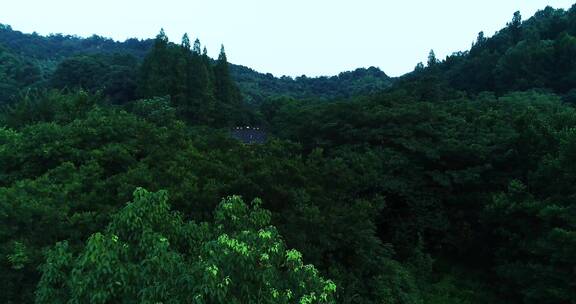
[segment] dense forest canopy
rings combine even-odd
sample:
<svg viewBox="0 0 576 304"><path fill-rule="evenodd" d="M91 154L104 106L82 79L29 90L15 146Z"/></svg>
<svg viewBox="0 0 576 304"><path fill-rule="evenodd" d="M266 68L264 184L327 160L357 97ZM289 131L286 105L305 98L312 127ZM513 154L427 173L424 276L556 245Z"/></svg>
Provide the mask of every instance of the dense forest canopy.
<svg viewBox="0 0 576 304"><path fill-rule="evenodd" d="M223 45L217 58L210 58L199 40L185 35L175 43L162 29L155 39L118 42L102 37L24 34L0 25L0 303L380 303L403 304L467 303L576 304L576 90L576 6L566 11L547 7L525 21L517 11L506 26L490 38L481 32L470 50L439 59L431 50L427 64L419 63L413 72L393 80L377 68L360 69L330 77L277 78L229 63ZM236 127L255 126L267 132L268 141L246 145L229 134Z"/></svg>

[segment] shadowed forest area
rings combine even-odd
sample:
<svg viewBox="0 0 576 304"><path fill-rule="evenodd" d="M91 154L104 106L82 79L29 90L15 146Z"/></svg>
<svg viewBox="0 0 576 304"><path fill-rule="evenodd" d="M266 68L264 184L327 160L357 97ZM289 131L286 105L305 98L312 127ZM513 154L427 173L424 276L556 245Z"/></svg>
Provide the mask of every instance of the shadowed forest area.
<svg viewBox="0 0 576 304"><path fill-rule="evenodd" d="M330 77L276 77L229 63L223 45L217 58L210 58L199 40L187 36L172 42L162 29L155 39L116 41L108 38L26 34L0 24L0 303L310 303L469 304L477 303L576 304L576 41L576 6L566 10L547 7L525 20L517 11L506 26L491 36L480 32L469 50L438 59L431 50L427 62L417 64L413 72L393 79L377 68L363 68ZM256 140L243 142L248 127L258 131Z"/></svg>

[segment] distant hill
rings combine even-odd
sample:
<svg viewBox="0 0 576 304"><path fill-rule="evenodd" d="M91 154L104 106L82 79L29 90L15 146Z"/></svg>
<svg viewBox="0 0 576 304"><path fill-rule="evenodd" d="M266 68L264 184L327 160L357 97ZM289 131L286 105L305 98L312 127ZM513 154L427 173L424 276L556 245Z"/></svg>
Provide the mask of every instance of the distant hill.
<svg viewBox="0 0 576 304"><path fill-rule="evenodd" d="M24 88L45 87L57 68L58 64L69 58L80 55L99 55L128 54L140 60L147 54L153 43L152 39L143 40L129 39L123 42L118 42L111 39L94 35L88 38L83 38L75 36L58 34L43 36L36 33L29 34L14 30L8 25L0 24L0 103L10 101Z"/></svg>
<svg viewBox="0 0 576 304"><path fill-rule="evenodd" d="M393 80L377 68L371 67L367 69L361 68L354 71L341 73L336 76L311 78L303 76L294 79L290 77L275 77L270 74L263 74L244 66L231 64L231 75L238 84L248 104L260 104L264 99L279 97L334 99L375 93L389 87ZM87 38L69 35L55 34L44 36L35 33L29 34L14 30L11 26L0 24L0 45L5 53L10 53L10 57L17 57L32 64L39 72L38 80L49 78L61 61L72 56L90 54L129 54L135 57L140 61L144 58L154 43L154 39L128 39L123 42L95 35ZM1 60L0 65L5 64Z"/></svg>
<svg viewBox="0 0 576 304"><path fill-rule="evenodd" d="M271 74L265 74L257 72L247 67L236 65L231 66L231 74L236 80L248 103L254 104L258 104L269 98L280 97L290 97L298 99L318 98L323 99L329 99L348 98L353 96L373 94L381 91L391 86L394 80L388 76L382 71L376 67L364 68L360 68L353 71L340 73L339 75L330 77L316 77L312 78L304 76L293 78L285 76L279 78L275 77Z"/></svg>
<svg viewBox="0 0 576 304"><path fill-rule="evenodd" d="M138 40L134 38L128 39L123 42L119 42L112 39L95 35L85 38L70 35L54 34L43 36L36 33L29 34L14 30L8 25L0 24L0 44L6 48L17 54L38 60L57 61L78 54L111 53L128 53L140 59L146 55L153 44L153 39Z"/></svg>

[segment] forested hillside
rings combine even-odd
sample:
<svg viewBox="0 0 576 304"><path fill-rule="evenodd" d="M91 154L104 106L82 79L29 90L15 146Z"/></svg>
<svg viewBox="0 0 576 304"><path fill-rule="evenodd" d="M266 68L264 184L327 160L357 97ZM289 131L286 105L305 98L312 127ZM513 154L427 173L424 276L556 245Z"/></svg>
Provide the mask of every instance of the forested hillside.
<svg viewBox="0 0 576 304"><path fill-rule="evenodd" d="M326 100L343 99L361 95L369 95L381 92L390 87L394 81L378 68L373 67L367 68L359 68L353 71L343 72L336 76L328 77L307 77L304 75L299 77L293 78L285 76L277 78L270 74L262 74L243 66L231 65L231 75L237 82L245 97L247 103L255 105L260 105L268 99L282 97L301 99L322 99Z"/></svg>
<svg viewBox="0 0 576 304"><path fill-rule="evenodd" d="M538 89L562 95L570 101L574 100L576 80L576 40L576 10L563 11L548 7L523 22L520 12L516 12L507 26L488 39L481 31L469 51L456 52L440 62L431 50L426 69L422 63L417 65L415 71L402 77L407 89L416 82L427 83L435 88L436 92L427 92L432 96L423 96L427 99L440 99L444 97L437 94L441 91L454 90L471 94L487 91L503 94L507 92Z"/></svg>
<svg viewBox="0 0 576 304"><path fill-rule="evenodd" d="M427 64L418 64L414 72L393 80L376 68L360 69L330 78L277 78L229 64L224 46L215 60L209 57L199 41L185 36L173 43L162 30L154 40L133 41L133 47L106 39L13 34L22 41L0 39L0 97L5 102L0 113L0 303L325 303L464 304L469 303L576 304L576 110L574 106L576 82L576 6L567 11L546 8L524 22L517 12L507 26L490 38L481 33L471 49L440 60L431 52ZM229 136L232 127L256 126L267 131L269 140L262 144L246 144ZM102 47L87 47L83 43L95 39ZM14 31L4 26L1 36ZM54 43L59 38L71 45Z"/></svg>
<svg viewBox="0 0 576 304"><path fill-rule="evenodd" d="M88 38L58 34L47 36L41 36L35 33L27 34L14 30L10 26L0 24L0 45L5 49L0 52L8 52L11 56L22 57L29 61L30 67L38 71L28 72L28 82L15 84L7 82L5 96L0 95L0 103L13 99L15 90L24 86L48 86L41 81L64 76L55 74L60 66L77 69L66 76L73 79L79 75L79 81L93 82L85 84L86 88L118 91L117 86L130 86L136 79L133 69L116 71L118 61L124 61L123 65L133 66L133 63L141 63L154 44L154 39L131 39L121 42L95 35ZM262 74L244 66L230 64L230 72L233 79L237 82L245 100L249 105L256 106L270 98L282 96L296 98L323 98L328 100L377 93L389 87L393 80L377 68L359 69L330 77L299 77L295 79L285 76L278 78L270 74ZM0 70L9 68L9 63L0 60ZM56 79L56 88L68 84L61 79ZM113 99L130 100L130 96L112 96ZM11 78L18 77L18 71L6 76Z"/></svg>

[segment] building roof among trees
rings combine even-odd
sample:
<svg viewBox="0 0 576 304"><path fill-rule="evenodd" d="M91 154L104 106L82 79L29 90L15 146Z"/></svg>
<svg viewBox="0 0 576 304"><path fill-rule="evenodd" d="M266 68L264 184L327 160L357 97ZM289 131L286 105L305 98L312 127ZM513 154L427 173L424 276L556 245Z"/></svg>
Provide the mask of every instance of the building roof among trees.
<svg viewBox="0 0 576 304"><path fill-rule="evenodd" d="M265 131L259 127L243 126L241 127L236 127L231 130L231 136L236 139L246 144L264 144L267 140L267 135Z"/></svg>

